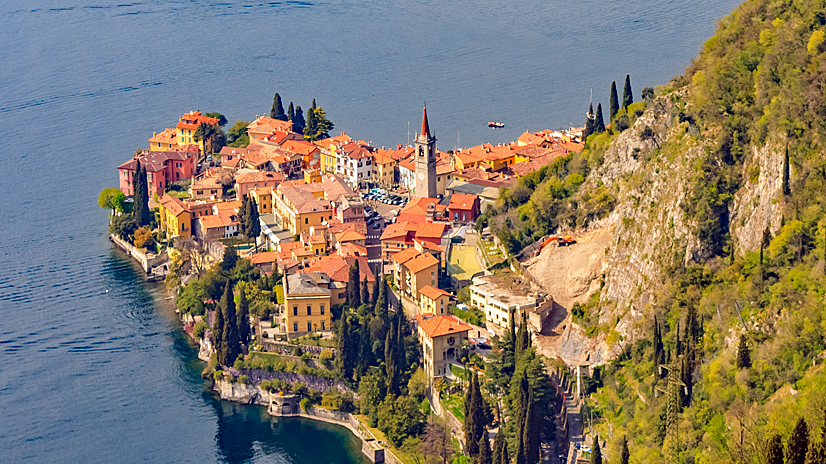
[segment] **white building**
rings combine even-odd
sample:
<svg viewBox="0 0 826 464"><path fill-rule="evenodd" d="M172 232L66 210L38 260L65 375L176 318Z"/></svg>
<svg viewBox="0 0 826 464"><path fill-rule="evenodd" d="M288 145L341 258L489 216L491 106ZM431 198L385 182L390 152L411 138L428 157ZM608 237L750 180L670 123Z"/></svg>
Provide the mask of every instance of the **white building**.
<svg viewBox="0 0 826 464"><path fill-rule="evenodd" d="M372 180L374 168L373 156L371 148L354 142L343 145L339 150L336 150L336 172L340 174L351 187L358 188L364 183Z"/></svg>
<svg viewBox="0 0 826 464"><path fill-rule="evenodd" d="M509 316L512 309L517 317L516 326L519 322L519 316L522 312L531 313L538 307L536 297L530 296L522 287L512 288L502 279L491 275L472 278L472 284L469 289L471 305L481 310L485 315L486 320L504 328L509 327L510 323Z"/></svg>

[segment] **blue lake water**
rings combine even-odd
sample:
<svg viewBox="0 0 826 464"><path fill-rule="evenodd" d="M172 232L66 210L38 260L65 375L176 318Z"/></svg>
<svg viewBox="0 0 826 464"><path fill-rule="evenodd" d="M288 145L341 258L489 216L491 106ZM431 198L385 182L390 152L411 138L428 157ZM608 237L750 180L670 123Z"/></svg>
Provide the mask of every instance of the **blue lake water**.
<svg viewBox="0 0 826 464"><path fill-rule="evenodd" d="M581 125L592 88L595 102L607 103L610 84L630 74L637 99L643 86L662 84L682 71L713 31L715 22L739 3L734 0L549 1L431 0L222 1L3 0L0 4L0 147L0 373L0 447L5 462L211 462L361 463L356 440L343 429L295 419L273 420L261 408L217 402L199 378L202 367L182 333L164 293L146 283L139 269L106 241L106 213L95 205L98 192L117 183L115 168L146 144L152 133L174 125L178 116L192 109L223 112L231 122L269 112L274 91L306 109L314 97L339 130L380 147L405 143L417 128L424 101L441 149L514 140L522 131ZM486 121L504 121L505 129L487 129Z"/></svg>

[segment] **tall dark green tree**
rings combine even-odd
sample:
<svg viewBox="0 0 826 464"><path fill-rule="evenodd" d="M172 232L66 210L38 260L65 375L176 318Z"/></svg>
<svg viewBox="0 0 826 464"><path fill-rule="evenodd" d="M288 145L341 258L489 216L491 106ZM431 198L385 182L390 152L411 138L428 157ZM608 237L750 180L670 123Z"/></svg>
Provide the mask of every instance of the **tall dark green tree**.
<svg viewBox="0 0 826 464"><path fill-rule="evenodd" d="M382 279L380 275L376 275L374 281L369 304L370 306L375 308L379 297L380 289L382 283Z"/></svg>
<svg viewBox="0 0 826 464"><path fill-rule="evenodd" d="M215 312L215 320L212 328L211 339L212 346L217 356L219 364L224 365L220 360L226 360L227 356L227 347L224 338L225 328L224 313L220 307Z"/></svg>
<svg viewBox="0 0 826 464"><path fill-rule="evenodd" d="M653 367L654 371L655 384L660 377L659 366L665 364L665 358L664 347L662 339L661 328L660 328L657 316L655 314L654 319L654 335L653 339L654 355L654 363Z"/></svg>
<svg viewBox="0 0 826 464"><path fill-rule="evenodd" d="M372 350L372 344L370 326L371 321L369 314L360 326L359 329L359 341L358 356L356 364L356 375L359 379L367 373L367 369L374 361Z"/></svg>
<svg viewBox="0 0 826 464"><path fill-rule="evenodd" d="M345 379L351 379L353 372L353 354L350 349L350 327L348 313L345 311L340 320L337 328L336 341L336 367L340 376Z"/></svg>
<svg viewBox="0 0 826 464"><path fill-rule="evenodd" d="M529 380L526 373L523 369L515 380L517 383L517 388L513 406L515 410L515 420L516 446L515 454L516 462L520 464L527 464L526 458L527 456L524 430L529 423L527 415L529 411L529 407L531 396Z"/></svg>
<svg viewBox="0 0 826 464"><path fill-rule="evenodd" d="M467 412L463 427L466 439L466 451L471 456L476 458L479 453L478 443L485 431L485 420L484 407L478 377L474 371L471 377L468 389L468 393L465 398Z"/></svg>
<svg viewBox="0 0 826 464"><path fill-rule="evenodd" d="M627 437L623 436L621 443L620 450L620 464L629 464L630 454Z"/></svg>
<svg viewBox="0 0 826 464"><path fill-rule="evenodd" d="M826 464L826 444L822 441L813 442L810 446L806 456L806 464Z"/></svg>
<svg viewBox="0 0 826 464"><path fill-rule="evenodd" d="M767 453L766 464L784 464L785 461L784 456L784 452L782 440L781 436L779 434L775 433L769 440Z"/></svg>
<svg viewBox="0 0 826 464"><path fill-rule="evenodd" d="M737 367L740 369L746 368L750 368L752 365L751 355L746 334L741 334L739 341L738 347L737 360Z"/></svg>
<svg viewBox="0 0 826 464"><path fill-rule="evenodd" d="M135 195L133 199L133 214L139 227L145 226L151 223L152 215L148 205L149 198L147 174L145 166L141 166L138 160L136 168L137 179L135 180L134 189Z"/></svg>
<svg viewBox="0 0 826 464"><path fill-rule="evenodd" d="M397 358L395 354L396 344L396 332L393 323L390 324L390 329L387 333L385 343L385 374L387 383L388 393L392 395L398 395L399 390L398 373L398 367L396 363Z"/></svg>
<svg viewBox="0 0 826 464"><path fill-rule="evenodd" d="M601 103L599 103L596 111L594 127L594 133L600 133L605 132L605 126L603 118L603 114L602 110Z"/></svg>
<svg viewBox="0 0 826 464"><path fill-rule="evenodd" d="M272 108L271 107L270 117L279 120L287 121L287 116L284 111L281 99L279 93L275 93Z"/></svg>
<svg viewBox="0 0 826 464"><path fill-rule="evenodd" d="M517 332L515 346L515 361L518 362L522 355L531 345L530 333L528 327L526 314L523 312L521 321Z"/></svg>
<svg viewBox="0 0 826 464"><path fill-rule="evenodd" d="M786 146L784 157L782 172L782 191L784 195L791 195L790 182L790 162L789 155L788 146Z"/></svg>
<svg viewBox="0 0 826 464"><path fill-rule="evenodd" d="M223 360L219 353L218 361L220 365L230 366L234 363L241 351L236 314L236 308L231 279L226 282L224 293L219 305L220 310L223 314L224 324L222 338L226 350Z"/></svg>
<svg viewBox="0 0 826 464"><path fill-rule="evenodd" d="M786 464L805 464L806 453L807 453L809 446L809 432L808 427L804 419L801 417L798 421L791 435L788 440L787 445L788 450Z"/></svg>
<svg viewBox="0 0 826 464"><path fill-rule="evenodd" d="M609 121L613 121L615 117L619 110L619 106L617 90L616 83L614 80L611 85L609 104Z"/></svg>
<svg viewBox="0 0 826 464"><path fill-rule="evenodd" d="M378 293L374 306L374 314L375 316L384 320L387 314L387 284L385 280L377 277L378 289Z"/></svg>
<svg viewBox="0 0 826 464"><path fill-rule="evenodd" d="M293 102L290 102L288 106L287 115L287 117L289 121L294 121L295 117L295 112L293 104Z"/></svg>
<svg viewBox="0 0 826 464"><path fill-rule="evenodd" d="M370 291L369 289L370 285L366 277L365 278L362 283L361 288L361 303L369 306L370 302Z"/></svg>
<svg viewBox="0 0 826 464"><path fill-rule="evenodd" d="M588 112L586 116L586 121L582 136L582 141L585 142L590 135L594 132L595 119L593 106L592 103L589 106Z"/></svg>
<svg viewBox="0 0 826 464"><path fill-rule="evenodd" d="M626 108L633 103L633 98L631 85L630 80L630 75L626 75L623 93L622 108Z"/></svg>
<svg viewBox="0 0 826 464"><path fill-rule="evenodd" d="M295 115L293 121L293 126L292 131L301 134L303 134L304 129L306 124L303 111L300 105L295 108Z"/></svg>
<svg viewBox="0 0 826 464"><path fill-rule="evenodd" d="M492 464L492 451L491 449L487 430L483 428L483 432L477 444L478 450L478 454L475 460L474 459L474 464Z"/></svg>
<svg viewBox="0 0 826 464"><path fill-rule="evenodd" d="M590 464L602 464L603 460L600 446L599 441L599 436L597 435L594 439L593 444L590 461Z"/></svg>
<svg viewBox="0 0 826 464"><path fill-rule="evenodd" d="M500 424L500 428L494 439L492 450L492 464L500 464L502 461L502 455L505 450L505 439L503 431L504 429L504 424Z"/></svg>
<svg viewBox="0 0 826 464"><path fill-rule="evenodd" d="M245 345L249 343L250 334L249 311L249 304L246 295L245 286L240 286L239 301L237 307L236 320L238 328L238 334L240 342Z"/></svg>
<svg viewBox="0 0 826 464"><path fill-rule="evenodd" d="M238 209L238 218L239 218L238 231L241 235L248 236L247 226L248 228L248 222L246 219L248 213L249 205L249 200L251 197L251 195L244 195L241 199L241 203Z"/></svg>
<svg viewBox="0 0 826 464"><path fill-rule="evenodd" d="M405 346L405 341L404 336L407 325L407 321L403 310L401 310L396 312L396 336L394 350L395 361L397 371L401 374L408 368Z"/></svg>
<svg viewBox="0 0 826 464"><path fill-rule="evenodd" d="M349 270L347 288L346 286L347 292L348 305L352 308L358 308L361 304L361 293L359 265L359 261L357 260L350 266Z"/></svg>
<svg viewBox="0 0 826 464"><path fill-rule="evenodd" d="M258 206L256 201L250 194L248 197L248 203L246 213L246 217L244 218L245 226L245 234L247 237L248 242L252 242L253 247L257 238L261 233L261 227L259 217Z"/></svg>
<svg viewBox="0 0 826 464"><path fill-rule="evenodd" d="M525 462L528 464L538 464L540 461L540 448L541 440L540 436L541 424L539 412L537 409L536 399L532 388L529 388L527 409L525 413L525 425L522 430L522 439L525 456Z"/></svg>
<svg viewBox="0 0 826 464"><path fill-rule="evenodd" d="M221 264L221 268L225 271L229 271L233 269L237 263L238 257L237 251L233 245L227 245L225 248Z"/></svg>

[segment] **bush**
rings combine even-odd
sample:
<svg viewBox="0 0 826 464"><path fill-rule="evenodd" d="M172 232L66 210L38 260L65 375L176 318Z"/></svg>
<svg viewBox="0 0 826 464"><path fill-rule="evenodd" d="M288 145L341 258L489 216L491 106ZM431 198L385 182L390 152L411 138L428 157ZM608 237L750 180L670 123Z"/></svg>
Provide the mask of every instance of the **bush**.
<svg viewBox="0 0 826 464"><path fill-rule="evenodd" d="M231 373L227 372L225 373L224 374L224 380L229 381L227 382L233 383L235 380L235 378Z"/></svg>
<svg viewBox="0 0 826 464"><path fill-rule="evenodd" d="M193 328L193 336L197 339L202 339L208 327L207 324L202 321L201 321L197 323L196 323Z"/></svg>
<svg viewBox="0 0 826 464"><path fill-rule="evenodd" d="M331 350L329 349L323 349L319 356L319 360L323 363L326 364L332 360L333 358L333 354Z"/></svg>
<svg viewBox="0 0 826 464"><path fill-rule="evenodd" d="M265 330L262 334L262 338L269 338L269 336L267 332Z"/></svg>
<svg viewBox="0 0 826 464"><path fill-rule="evenodd" d="M306 363L309 359L312 359L312 354L311 356L310 352L303 352L300 356L300 358L302 361Z"/></svg>
<svg viewBox="0 0 826 464"><path fill-rule="evenodd" d="M215 381L219 381L222 380L223 376L223 371L219 370L216 370L213 374L213 378Z"/></svg>
<svg viewBox="0 0 826 464"><path fill-rule="evenodd" d="M249 384L249 378L247 375L243 375L243 374L238 377L238 383L245 385Z"/></svg>
<svg viewBox="0 0 826 464"><path fill-rule="evenodd" d="M306 413L308 408L311 404L309 399L307 398L302 398L304 399L300 400L300 407L302 411Z"/></svg>
<svg viewBox="0 0 826 464"><path fill-rule="evenodd" d="M153 245L154 245L154 238L151 230L146 226L137 229L134 233L134 245L138 248L145 248L147 249Z"/></svg>

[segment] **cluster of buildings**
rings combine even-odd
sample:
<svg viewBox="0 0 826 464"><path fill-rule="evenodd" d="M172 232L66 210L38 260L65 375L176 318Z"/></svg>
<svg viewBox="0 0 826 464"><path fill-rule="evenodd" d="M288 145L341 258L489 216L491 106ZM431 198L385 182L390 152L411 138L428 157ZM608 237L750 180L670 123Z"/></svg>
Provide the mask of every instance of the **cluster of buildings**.
<svg viewBox="0 0 826 464"><path fill-rule="evenodd" d="M559 157L582 148L578 130L526 132L510 144L487 144L446 152L438 150L424 110L421 129L411 146L398 145L395 149L375 148L344 133L311 143L292 130L292 122L260 116L247 126L250 143L246 148L223 147L212 159L195 136L199 124L218 124L218 120L194 111L181 116L176 127L152 135L149 146L118 167L120 189L131 197L138 162L146 168L150 194L159 209L160 227L168 237L193 237L208 245L240 235L239 209L245 196L256 200L262 234L254 239L258 252L249 254L252 263L268 274L277 271L283 275L284 303L279 330L290 335L331 330L331 308L345 302L350 267L358 263L361 281L368 281L371 292L378 273L389 275L397 295L417 304L420 314L416 319L425 352L425 367L432 376L445 375L448 359L467 337L471 327L449 314L452 295L443 286L451 240L462 227L473 225L481 213L498 198L500 188L513 186L518 178L535 171ZM536 310L536 299L504 287L489 276L473 278L470 302L482 310L489 322L507 328L510 311ZM369 238L368 209L361 189L378 185L408 195L408 200L378 237ZM379 247L369 254L368 247Z"/></svg>

